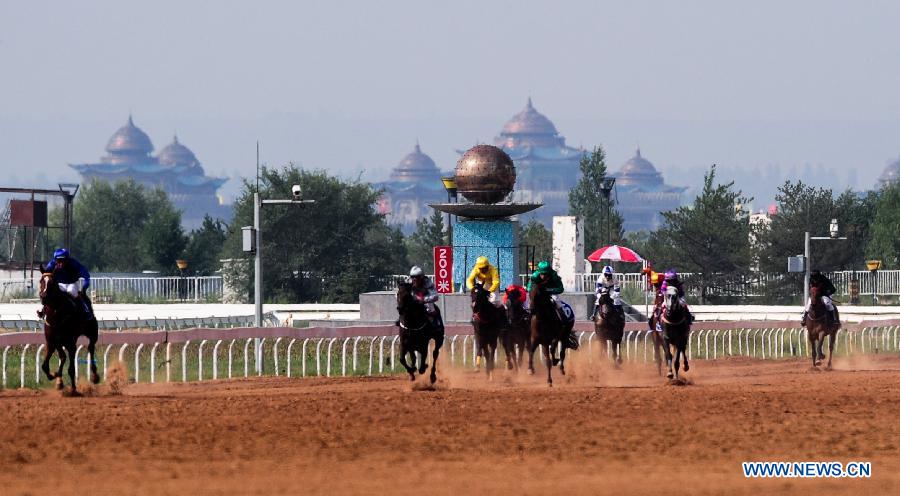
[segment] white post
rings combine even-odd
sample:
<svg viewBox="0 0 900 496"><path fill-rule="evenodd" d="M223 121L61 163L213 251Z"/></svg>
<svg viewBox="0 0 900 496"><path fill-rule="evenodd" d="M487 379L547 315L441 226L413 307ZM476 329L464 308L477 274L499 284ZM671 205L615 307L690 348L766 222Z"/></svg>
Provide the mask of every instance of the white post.
<svg viewBox="0 0 900 496"><path fill-rule="evenodd" d="M262 315L263 311L262 292L262 243L261 234L260 211L261 205L258 190L254 194L254 218L255 240L255 260L254 287L255 309L254 326L258 328L262 327ZM262 351L259 338L254 340L255 346L257 373L260 376L262 372L261 365L262 362L261 357Z"/></svg>

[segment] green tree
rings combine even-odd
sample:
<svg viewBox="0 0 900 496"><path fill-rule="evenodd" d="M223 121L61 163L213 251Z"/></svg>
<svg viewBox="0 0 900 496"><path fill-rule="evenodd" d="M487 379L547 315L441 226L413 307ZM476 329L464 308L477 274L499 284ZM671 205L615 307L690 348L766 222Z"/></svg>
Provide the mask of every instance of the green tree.
<svg viewBox="0 0 900 496"><path fill-rule="evenodd" d="M405 270L407 257L402 235L398 230L387 225L384 215L377 213L375 205L380 193L364 182L341 180L322 171L308 171L289 165L281 169L264 168L261 172L260 191L262 198L291 198L291 185L300 184L305 197L316 201L312 205L266 205L261 214L263 250L264 296L269 302L358 302L358 294L378 289L385 276ZM231 262L224 273L229 284L248 295L252 293L253 265L249 256L241 251L241 226L253 225L253 196L256 184L245 180L242 193L235 205L234 221L228 231L223 258L234 260L246 259L247 263Z"/></svg>
<svg viewBox="0 0 900 496"><path fill-rule="evenodd" d="M727 292L725 283L749 271L750 261L750 249L748 212L735 206L748 204L752 199L745 197L740 190L734 190L734 183L720 184L715 183L716 169L714 165L705 175L703 188L692 204L662 214L664 221L660 229L650 235L645 254L659 270L672 267L682 272L692 272L696 274L690 283L700 289L702 301L711 301Z"/></svg>
<svg viewBox="0 0 900 496"><path fill-rule="evenodd" d="M584 223L585 246L588 251L592 251L602 246L618 243L623 239L622 217L612 204L612 196L609 200L603 193L603 184L608 174L607 167L605 163L605 154L602 147L597 147L589 154L585 154L582 158L579 165L581 176L578 183L569 193L569 214L581 217Z"/></svg>
<svg viewBox="0 0 900 496"><path fill-rule="evenodd" d="M180 223L181 215L171 204L163 191L159 190L150 191L132 180L113 183L96 180L82 187L75 199L73 215L74 227L72 253L91 270L108 271L126 271L157 270L172 274L175 270L175 259L179 258L185 245L184 235Z"/></svg>
<svg viewBox="0 0 900 496"><path fill-rule="evenodd" d="M535 269L526 265L531 262L531 256L533 256L535 264L543 260L550 260L552 257L552 233L540 222L533 218L527 224L518 226L518 237L520 246L529 246L528 250L520 250L520 257L524 257L528 258L520 261L523 273L531 271Z"/></svg>
<svg viewBox="0 0 900 496"><path fill-rule="evenodd" d="M445 232L442 213L435 210L430 217L418 220L416 223L416 229L406 240L406 245L408 253L409 265L420 265L427 274L433 273L434 266L433 259L433 247L449 244Z"/></svg>
<svg viewBox="0 0 900 496"><path fill-rule="evenodd" d="M760 247L756 255L760 270L764 272L785 272L787 257L804 254L804 232L810 232L811 236L828 236L831 218L837 219L841 235L848 238L844 241L812 242L810 265L811 269L826 270L849 269L853 267L861 267L870 236L869 225L874 215L874 197L861 196L848 190L835 198L832 189L812 187L800 181L794 182L787 181L780 187L776 196L777 212L768 226L761 225L757 237Z"/></svg>
<svg viewBox="0 0 900 496"><path fill-rule="evenodd" d="M189 234L187 246L184 253L184 257L189 263L189 271L194 274L205 276L212 275L220 269L220 255L224 244L227 238L227 232L225 224L206 215L200 227Z"/></svg>
<svg viewBox="0 0 900 496"><path fill-rule="evenodd" d="M900 231L900 184L891 184L886 186L873 197L874 211L874 216L871 226L871 239L868 245L866 252L868 258L882 260L884 269L895 269L900 268Z"/></svg>

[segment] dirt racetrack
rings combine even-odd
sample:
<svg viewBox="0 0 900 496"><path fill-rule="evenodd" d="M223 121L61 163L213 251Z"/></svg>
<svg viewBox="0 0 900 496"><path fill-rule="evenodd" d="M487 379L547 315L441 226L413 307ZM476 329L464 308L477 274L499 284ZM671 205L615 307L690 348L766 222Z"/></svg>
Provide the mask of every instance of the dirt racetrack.
<svg viewBox="0 0 900 496"><path fill-rule="evenodd" d="M182 384L130 385L119 395L109 395L101 386L92 397L67 398L52 390L0 392L0 493L7 494L453 494L457 495L498 494L900 494L900 357L840 359L834 372L810 372L806 361L762 361L743 359L692 362L691 385L671 387L643 363L620 370L575 369L551 389L531 376L512 380L502 371L492 384L470 371L445 370L435 391L413 386L402 378L300 379L271 378ZM872 461L871 479L745 479L741 461Z"/></svg>

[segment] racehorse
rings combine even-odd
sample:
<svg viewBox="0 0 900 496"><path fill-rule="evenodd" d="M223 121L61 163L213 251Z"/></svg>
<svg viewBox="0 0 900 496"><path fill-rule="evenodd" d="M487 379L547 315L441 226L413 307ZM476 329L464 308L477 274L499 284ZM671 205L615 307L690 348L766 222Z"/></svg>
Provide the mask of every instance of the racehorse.
<svg viewBox="0 0 900 496"><path fill-rule="evenodd" d="M690 371L686 350L690 329L690 315L687 309L681 302L677 288L669 287L666 292L665 298L666 304L665 309L661 315L665 355L668 370L667 378L678 380L680 358L684 358L684 372Z"/></svg>
<svg viewBox="0 0 900 496"><path fill-rule="evenodd" d="M621 365L622 361L620 347L624 332L625 323L625 319L616 309L608 289L604 287L598 297L598 301L599 309L594 318L595 333L600 343L601 355L608 355L608 342L612 342L612 354L611 358L616 366Z"/></svg>
<svg viewBox="0 0 900 496"><path fill-rule="evenodd" d="M62 369L68 357L68 372L73 394L77 393L75 378L76 361L75 356L77 341L80 336L85 336L88 340L88 356L91 373L90 381L96 385L99 381L95 358L95 346L98 339L98 322L81 307L81 303L71 298L60 289L53 273L43 273L40 282L40 297L43 308L44 331L46 346L45 356L41 368L50 382L56 380L57 389L63 389ZM60 363L56 374L50 374L49 361L55 351L58 355Z"/></svg>
<svg viewBox="0 0 900 496"><path fill-rule="evenodd" d="M507 326L507 317L503 308L492 303L489 298L490 292L482 287L482 283L476 282L470 292L471 307L473 312L472 323L477 347L480 351L480 355L484 358L487 377L491 379L495 363L496 351L500 334Z"/></svg>
<svg viewBox="0 0 900 496"><path fill-rule="evenodd" d="M556 306L549 293L545 291L542 284L532 283L529 295L532 307L531 328L529 354L529 373L534 375L534 352L539 346L543 346L543 352L547 369L547 379L548 385L552 386L552 379L551 370L553 365L559 365L561 375L565 375L564 360L565 361L567 338L575 322L563 323L560 319ZM559 359L555 358L557 347L561 348Z"/></svg>
<svg viewBox="0 0 900 496"><path fill-rule="evenodd" d="M810 297L811 301L807 316L806 325L813 363L812 369L818 370L818 366L824 358L823 347L825 337L829 336L829 349L828 362L826 366L826 370L832 370L832 357L836 339L836 334L840 326L837 322L832 322L827 308L822 300L819 288L815 286L810 286ZM835 316L837 316L837 308L835 308Z"/></svg>
<svg viewBox="0 0 900 496"><path fill-rule="evenodd" d="M507 325L501 334L502 341L506 357L508 369L513 369L517 371L523 362L523 355L526 349L530 349L530 312L524 307L524 303L507 295L506 309L507 321Z"/></svg>
<svg viewBox="0 0 900 496"><path fill-rule="evenodd" d="M662 304L664 300L662 293L657 292L653 306L653 310L648 321L649 330L653 342L654 358L658 370L658 374L662 375L663 358L665 354L665 346L662 334L661 320Z"/></svg>
<svg viewBox="0 0 900 496"><path fill-rule="evenodd" d="M421 358L418 368L419 375L423 375L428 367L427 360L428 345L430 340L434 340L435 344L432 353L432 364L430 374L430 380L433 385L436 381L436 364L444 339L444 327L433 324L428 315L425 304L417 300L413 294L412 286L409 282L399 283L397 295L397 303L400 344L400 362L408 372L411 381L415 380L417 352ZM408 364L406 360L407 354L411 355L412 366Z"/></svg>

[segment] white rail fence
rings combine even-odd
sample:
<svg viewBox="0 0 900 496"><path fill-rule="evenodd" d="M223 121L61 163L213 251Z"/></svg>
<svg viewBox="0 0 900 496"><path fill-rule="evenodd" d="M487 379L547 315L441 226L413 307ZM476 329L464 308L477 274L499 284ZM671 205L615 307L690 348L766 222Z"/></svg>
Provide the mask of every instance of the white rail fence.
<svg viewBox="0 0 900 496"><path fill-rule="evenodd" d="M156 277L118 277L100 276L91 278L89 292L92 299L97 302L119 301L140 302L221 302L224 294L224 282L222 276ZM7 302L19 299L38 299L39 281L30 279L0 279L0 301Z"/></svg>
<svg viewBox="0 0 900 496"><path fill-rule="evenodd" d="M251 336L257 329L237 329L232 338L224 330L202 329L180 332L184 341L166 340L175 333L115 335L118 339L136 337L134 342L98 343L96 360L104 378L112 357L121 362L134 382L214 380L263 375L294 377L392 374L403 371L398 362L399 340L392 327L382 326L383 331L368 327L368 335L303 336L303 329L292 330L288 335ZM724 323L717 323L717 327L706 327L692 332L689 338L688 358L712 360L736 356L762 359L809 358L810 352L806 330L785 325L769 327L731 327ZM43 384L39 364L43 360L44 344L36 340L11 342L26 335L19 334L0 335L2 351L2 386L34 387ZM900 351L900 321L869 322L838 331L834 356L845 356ZM444 366L474 367L477 351L474 336L461 333L447 336L443 348ZM634 328L626 331L621 344L622 358L634 362L653 362L654 345L650 330ZM581 329L577 334L580 350L570 354L571 360L587 360L590 364L601 359L595 332ZM76 374L81 370L89 377L86 345L80 344L75 352ZM258 344L263 351L261 367L257 368L255 348ZM343 332L331 329L324 332Z"/></svg>

